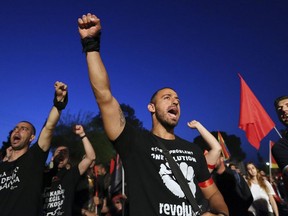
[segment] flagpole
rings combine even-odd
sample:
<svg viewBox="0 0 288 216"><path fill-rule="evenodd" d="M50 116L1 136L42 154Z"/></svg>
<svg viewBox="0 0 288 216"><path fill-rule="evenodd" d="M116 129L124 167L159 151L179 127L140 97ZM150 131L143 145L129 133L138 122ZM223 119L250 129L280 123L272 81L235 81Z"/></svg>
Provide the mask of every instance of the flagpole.
<svg viewBox="0 0 288 216"><path fill-rule="evenodd" d="M125 191L125 175L123 165L122 165L121 169L122 167L122 196L123 194L126 198ZM122 202L122 216L124 216L126 211L126 206L125 204L127 200L125 198Z"/></svg>
<svg viewBox="0 0 288 216"><path fill-rule="evenodd" d="M282 136L276 127L274 126L275 131L276 131L280 138L282 138Z"/></svg>
<svg viewBox="0 0 288 216"><path fill-rule="evenodd" d="M122 195L125 195L125 175L123 165L122 168Z"/></svg>
<svg viewBox="0 0 288 216"><path fill-rule="evenodd" d="M271 149L271 139L269 142L269 146L268 144L269 148L269 182L272 177L272 171L271 170L272 164Z"/></svg>

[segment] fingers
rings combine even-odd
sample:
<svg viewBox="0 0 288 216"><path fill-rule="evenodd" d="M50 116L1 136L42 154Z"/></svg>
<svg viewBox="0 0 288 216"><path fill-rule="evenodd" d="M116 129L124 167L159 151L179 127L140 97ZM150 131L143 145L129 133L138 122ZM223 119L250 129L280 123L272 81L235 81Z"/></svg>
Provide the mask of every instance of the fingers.
<svg viewBox="0 0 288 216"><path fill-rule="evenodd" d="M194 128L198 122L199 121L193 120L187 123L187 124L190 128Z"/></svg>
<svg viewBox="0 0 288 216"><path fill-rule="evenodd" d="M100 19L96 16L93 14L89 13L85 15L84 16L83 14L81 18L78 18L78 24L81 29L87 29L91 27L92 26L96 26L96 24L99 28L100 26Z"/></svg>
<svg viewBox="0 0 288 216"><path fill-rule="evenodd" d="M74 130L79 130L83 127L80 125L75 125L74 128Z"/></svg>
<svg viewBox="0 0 288 216"><path fill-rule="evenodd" d="M82 125L76 125L73 127L73 131L77 134L83 133L84 131L84 129Z"/></svg>
<svg viewBox="0 0 288 216"><path fill-rule="evenodd" d="M68 87L67 86L66 84L62 82L56 81L54 85L57 96L63 95L61 96L66 96ZM64 99L64 97L61 99L60 100Z"/></svg>
<svg viewBox="0 0 288 216"><path fill-rule="evenodd" d="M56 90L60 89L64 91L65 90L67 90L67 85L66 84L62 82L56 81L54 85L54 86Z"/></svg>

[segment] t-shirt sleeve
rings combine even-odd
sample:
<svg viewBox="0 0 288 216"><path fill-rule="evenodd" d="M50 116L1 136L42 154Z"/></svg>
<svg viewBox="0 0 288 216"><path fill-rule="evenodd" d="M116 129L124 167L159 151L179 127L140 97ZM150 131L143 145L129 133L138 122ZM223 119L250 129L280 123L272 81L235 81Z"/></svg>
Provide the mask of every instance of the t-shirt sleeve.
<svg viewBox="0 0 288 216"><path fill-rule="evenodd" d="M73 180L70 182L74 185L76 185L78 182L81 176L79 171L78 164L77 166L73 166L70 171L69 174L73 176L69 179Z"/></svg>
<svg viewBox="0 0 288 216"><path fill-rule="evenodd" d="M45 166L46 161L48 156L49 151L44 152L40 147L37 141L36 143L31 146L28 152L30 153L28 153L30 156L32 161L33 160L35 162L39 163L44 166Z"/></svg>
<svg viewBox="0 0 288 216"><path fill-rule="evenodd" d="M198 176L196 177L200 185L202 185L208 183L207 181L212 181L213 184L213 180L210 173L208 169L207 161L206 161L205 157L200 148L197 149L197 154L199 154L198 160L200 167L200 171ZM194 142L193 145L195 145Z"/></svg>
<svg viewBox="0 0 288 216"><path fill-rule="evenodd" d="M134 146L133 145L135 142L137 138L137 133L138 133L137 129L128 123L126 123L124 128L122 132L116 140L112 142L115 147L116 151L119 153L122 159L127 157L133 148Z"/></svg>

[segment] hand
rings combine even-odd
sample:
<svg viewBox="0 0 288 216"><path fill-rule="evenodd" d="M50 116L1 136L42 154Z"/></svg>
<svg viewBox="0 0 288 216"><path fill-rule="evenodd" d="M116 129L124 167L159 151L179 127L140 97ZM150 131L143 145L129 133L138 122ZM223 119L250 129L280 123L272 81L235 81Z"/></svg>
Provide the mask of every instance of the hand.
<svg viewBox="0 0 288 216"><path fill-rule="evenodd" d="M198 124L199 126L200 124L201 123L195 120L193 120L187 123L188 127L192 128L193 129L197 128Z"/></svg>
<svg viewBox="0 0 288 216"><path fill-rule="evenodd" d="M55 89L55 91L58 103L59 102L63 102L65 98L65 97L67 94L67 86L66 84L62 82L56 81L54 85Z"/></svg>
<svg viewBox="0 0 288 216"><path fill-rule="evenodd" d="M11 145L10 148L9 146L6 150L6 155L3 159L3 161L7 161L11 158L13 150Z"/></svg>
<svg viewBox="0 0 288 216"><path fill-rule="evenodd" d="M108 207L107 206L103 206L101 210L101 213L108 213L109 211Z"/></svg>
<svg viewBox="0 0 288 216"><path fill-rule="evenodd" d="M93 197L95 205L100 205L101 204L100 200L98 196L94 196L94 199Z"/></svg>
<svg viewBox="0 0 288 216"><path fill-rule="evenodd" d="M82 39L86 37L94 37L98 35L101 29L100 19L95 16L95 15L88 13L87 15L83 15L82 18L78 18L78 30Z"/></svg>
<svg viewBox="0 0 288 216"><path fill-rule="evenodd" d="M81 137L85 135L85 133L84 129L82 125L75 125L73 129L73 132Z"/></svg>
<svg viewBox="0 0 288 216"><path fill-rule="evenodd" d="M99 216L94 212L92 212L86 209L81 209L81 214L85 216Z"/></svg>

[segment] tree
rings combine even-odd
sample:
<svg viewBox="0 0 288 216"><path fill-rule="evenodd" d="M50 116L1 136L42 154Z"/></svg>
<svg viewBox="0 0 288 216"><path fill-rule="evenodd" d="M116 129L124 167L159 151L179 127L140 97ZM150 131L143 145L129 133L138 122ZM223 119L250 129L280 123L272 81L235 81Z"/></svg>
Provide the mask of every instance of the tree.
<svg viewBox="0 0 288 216"><path fill-rule="evenodd" d="M9 133L8 138L7 136L7 141L3 141L2 144L2 146L0 150L0 160L6 156L6 149L11 146L10 138L13 131L12 129Z"/></svg>
<svg viewBox="0 0 288 216"><path fill-rule="evenodd" d="M59 145L64 145L68 147L70 151L70 161L72 165L77 164L82 158L84 154L84 149L82 145L82 141L73 133L72 129L75 124L80 124L84 127L86 134L90 141L96 153L96 163L100 163L107 164L116 154L115 150L112 144L105 133L103 127L103 123L100 111L94 118L92 113L81 113L81 112L75 115L68 113L62 116L59 123L55 129L55 133L52 142L52 151L56 149ZM121 104L121 109L122 109L127 122L134 125L142 130L147 130L143 127L143 123L135 116L135 112L133 108L125 104Z"/></svg>
<svg viewBox="0 0 288 216"><path fill-rule="evenodd" d="M236 163L238 163L242 161L246 158L246 153L242 150L241 145L241 139L238 137L234 135L227 135L227 133L222 131L220 132L231 155L230 157L230 161L232 161ZM194 143L198 144L203 151L206 150L210 150L209 146L208 145L201 136L197 136L194 140ZM215 132L211 132L214 137L216 137L217 140L218 138L218 132L214 131Z"/></svg>
<svg viewBox="0 0 288 216"><path fill-rule="evenodd" d="M135 115L135 110L130 106L126 104L122 103L120 106L127 122L131 123L130 124L135 126L139 128L139 129L146 130L143 126L143 124ZM100 112L95 116L89 125L91 126L89 127L94 127L94 129L102 131L104 131L102 117Z"/></svg>

